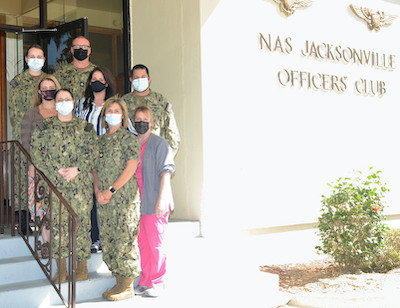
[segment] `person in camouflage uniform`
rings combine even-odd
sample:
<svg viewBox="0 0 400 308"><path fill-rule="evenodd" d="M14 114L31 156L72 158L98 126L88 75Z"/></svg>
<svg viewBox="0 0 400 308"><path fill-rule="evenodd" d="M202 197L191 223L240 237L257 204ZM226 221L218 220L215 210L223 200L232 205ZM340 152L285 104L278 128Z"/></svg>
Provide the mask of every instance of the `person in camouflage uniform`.
<svg viewBox="0 0 400 308"><path fill-rule="evenodd" d="M128 115L126 106L123 100L117 97L111 97L106 101L102 111L101 119L103 127L107 127L107 133L99 136L99 152L94 173L94 189L98 203L98 216L100 235L100 239L103 244L103 259L116 279L116 285L111 289L103 293L103 297L113 301L126 299L133 296L132 282L139 274L140 265L137 238L139 232L140 210L140 199L135 172L140 158L140 147L136 137L126 129L128 124ZM118 118L114 123L113 117Z"/></svg>
<svg viewBox="0 0 400 308"><path fill-rule="evenodd" d="M126 94L122 97L127 105L130 119L133 120L135 108L140 105L145 105L149 107L153 114L154 124L152 128L153 133L166 139L170 145L175 155L178 150L180 142L180 136L179 132L172 108L172 104L161 94L150 90L149 86L151 79L148 68L145 65L139 64L132 67L130 80L132 83L134 90L133 92Z"/></svg>
<svg viewBox="0 0 400 308"><path fill-rule="evenodd" d="M46 74L42 70L45 60L44 52L41 46L34 44L29 47L26 53L25 60L29 68L17 75L10 81L10 87L8 103L8 111L10 119L12 132L10 139L22 142L21 133L21 126L23 117L28 109L34 106L34 97L38 94L34 92L39 82ZM16 209L20 204L22 209L26 208L27 204L27 186L22 186L21 193L17 195L15 190ZM16 155L14 165L17 170L22 170L22 174L25 174L23 170L27 170L26 160L24 159L20 160L18 155ZM26 225L27 210L21 210L21 230L26 235L27 226ZM15 183L20 183L20 172L15 172ZM28 232L32 233L30 227Z"/></svg>
<svg viewBox="0 0 400 308"><path fill-rule="evenodd" d="M63 62L58 64L54 75L58 80L62 88L69 89L72 93L73 97L77 99L81 99L84 95L87 80L90 73L96 66L90 62L89 57L91 53L91 49L89 40L82 36L80 36L75 38L72 42L71 53L73 56L73 61L70 63Z"/></svg>
<svg viewBox="0 0 400 308"><path fill-rule="evenodd" d="M28 48L25 58L25 60L28 65L28 69L17 75L10 81L10 88L8 104L8 111L9 113L12 131L12 139L21 142L21 127L22 119L27 110L34 106L34 99L36 95L35 90L39 82L46 74L41 70L45 60L43 49L38 45L33 45Z"/></svg>
<svg viewBox="0 0 400 308"><path fill-rule="evenodd" d="M97 144L97 137L92 125L73 116L73 100L72 95L68 90L62 89L56 93L55 100L58 113L57 117L48 118L38 122L33 134L31 142L31 154L32 160L36 167L44 173L71 206L80 219L80 224L77 234L77 244L76 251L78 263L76 274L76 280L87 280L87 271L86 260L90 258L90 239L89 235L90 223L90 213L93 203L91 186L93 182L92 171L94 167ZM59 203L53 200L52 215L52 227L53 245L52 250L57 262L57 272L53 278L54 282L64 282L67 276L66 267L66 259L68 255L68 211L62 206L62 221L59 225ZM58 249L61 234L61 263L59 257Z"/></svg>

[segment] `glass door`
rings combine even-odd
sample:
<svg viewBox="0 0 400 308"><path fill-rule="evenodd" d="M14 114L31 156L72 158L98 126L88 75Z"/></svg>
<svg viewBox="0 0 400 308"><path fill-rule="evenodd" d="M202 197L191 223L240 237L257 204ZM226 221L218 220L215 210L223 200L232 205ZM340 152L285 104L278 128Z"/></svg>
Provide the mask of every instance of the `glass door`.
<svg viewBox="0 0 400 308"><path fill-rule="evenodd" d="M57 62L65 61L69 62L72 61L70 50L73 39L78 36L83 36L88 37L88 22L87 17L63 24L59 26L43 30L31 30L28 32L22 32L24 53L30 45L35 44L41 45L46 54L46 62L43 70L50 74L54 73Z"/></svg>

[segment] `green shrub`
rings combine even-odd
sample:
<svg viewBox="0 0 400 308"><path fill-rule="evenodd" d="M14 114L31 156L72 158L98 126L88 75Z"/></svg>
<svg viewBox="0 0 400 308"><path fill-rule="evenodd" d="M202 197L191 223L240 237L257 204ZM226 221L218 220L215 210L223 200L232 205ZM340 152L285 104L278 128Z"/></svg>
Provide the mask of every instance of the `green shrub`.
<svg viewBox="0 0 400 308"><path fill-rule="evenodd" d="M392 269L400 266L400 229L390 229L385 235L385 240L384 247L382 251L381 255L377 256L369 265L361 269L365 272L379 272L384 273Z"/></svg>
<svg viewBox="0 0 400 308"><path fill-rule="evenodd" d="M370 174L361 179L362 172L358 171L359 176L353 179L349 178L340 178L334 183L328 184L331 188L331 196L322 196L322 214L319 218L319 223L318 227L321 240L321 246L316 247L319 253L331 255L338 266L347 270L356 270L371 269L383 253L385 241L385 237L388 227L382 222L386 219L382 214L384 207L383 201L385 194L389 191L380 180L380 171L373 172L372 168L370 168Z"/></svg>

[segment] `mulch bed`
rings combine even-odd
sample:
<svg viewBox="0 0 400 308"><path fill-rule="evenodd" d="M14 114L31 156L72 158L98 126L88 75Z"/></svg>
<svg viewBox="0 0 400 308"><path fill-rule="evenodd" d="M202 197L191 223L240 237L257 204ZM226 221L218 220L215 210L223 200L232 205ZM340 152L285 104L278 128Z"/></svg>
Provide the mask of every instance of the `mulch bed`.
<svg viewBox="0 0 400 308"><path fill-rule="evenodd" d="M302 287L307 284L316 282L321 279L338 277L341 274L331 266L331 261L328 259L324 259L322 260L318 260L307 263L290 264L276 265L269 265L261 266L260 269L263 272L271 273L279 275L279 285L281 291L285 291L291 288L296 287Z"/></svg>

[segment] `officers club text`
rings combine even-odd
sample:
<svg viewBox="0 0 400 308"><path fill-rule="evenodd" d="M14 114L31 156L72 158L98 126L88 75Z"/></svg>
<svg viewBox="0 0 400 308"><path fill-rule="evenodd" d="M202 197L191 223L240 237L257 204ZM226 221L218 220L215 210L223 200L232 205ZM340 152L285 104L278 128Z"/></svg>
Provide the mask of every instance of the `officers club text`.
<svg viewBox="0 0 400 308"><path fill-rule="evenodd" d="M302 57L307 58L334 63L352 64L362 66L388 71L393 71L396 67L396 56L393 54L387 54L379 52L351 47L345 47L328 43L319 43L309 40L305 40L303 47L299 52ZM342 93L348 89L350 82L347 76L339 76L326 73L314 73L284 68L277 73L277 80L280 85L284 87L288 86L293 87L306 88L316 90L329 91L333 91L337 93ZM259 49L271 52L276 52L287 55L291 54L294 50L292 37L282 37L259 33ZM386 92L385 82L381 80L369 80L362 78L352 81L355 93L371 96L383 96Z"/></svg>

